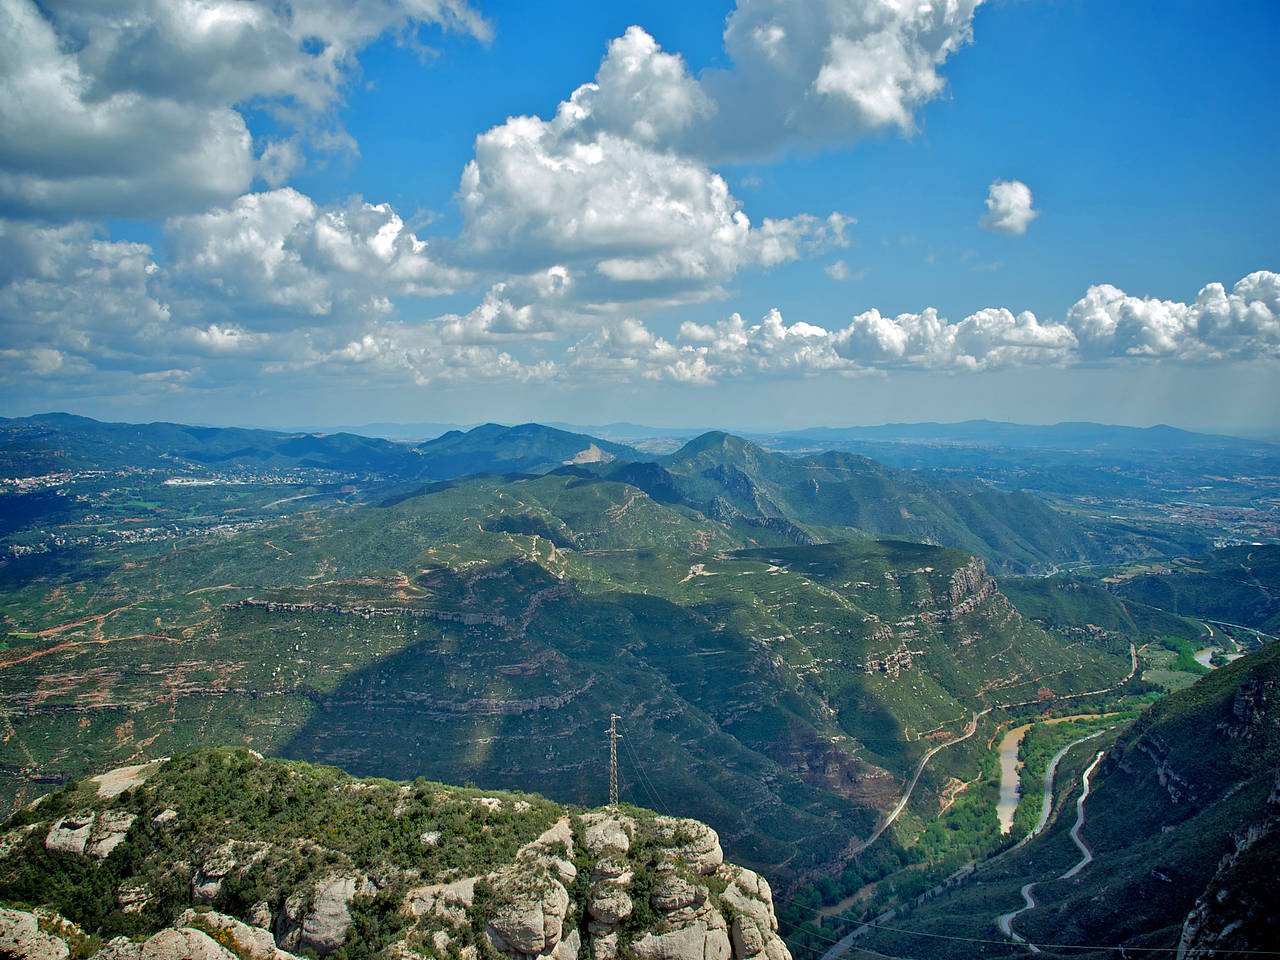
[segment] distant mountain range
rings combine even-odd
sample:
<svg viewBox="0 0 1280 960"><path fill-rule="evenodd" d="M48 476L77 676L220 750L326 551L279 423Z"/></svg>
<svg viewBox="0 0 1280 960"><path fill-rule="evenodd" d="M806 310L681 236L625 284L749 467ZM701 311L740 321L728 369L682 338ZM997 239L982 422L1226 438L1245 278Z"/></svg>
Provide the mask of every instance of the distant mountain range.
<svg viewBox="0 0 1280 960"><path fill-rule="evenodd" d="M380 476L398 480L441 480L474 473L546 472L581 455L591 460L593 444L606 460L618 457L641 458L640 453L622 445L535 424L510 427L486 424L464 433L453 430L424 443L413 445L348 433L287 433L257 429L201 427L169 423L133 424L100 422L89 418L55 413L16 419L0 419L0 476L29 476L69 469L114 469L125 467L220 470L309 469Z"/></svg>
<svg viewBox="0 0 1280 960"><path fill-rule="evenodd" d="M768 527L799 544L864 535L898 538L955 547L974 553L1007 571L1030 572L1067 563L1117 561L1160 551L1164 545L1126 535L1122 540L1097 537L1076 520L1028 494L962 478L904 472L860 455L836 450L794 457L771 451L747 439L714 430L692 439L674 453L659 458L620 443L535 423L509 427L488 423L465 432L454 430L423 443L408 444L350 434L312 434L157 423L143 425L101 422L60 413L0 421L0 476L23 477L68 470L137 468L170 469L177 474L314 470L340 478L363 478L403 484L441 482L477 474L540 475L560 470L630 484L658 501L695 509L711 519L740 529ZM1191 550L1209 546L1192 537Z"/></svg>

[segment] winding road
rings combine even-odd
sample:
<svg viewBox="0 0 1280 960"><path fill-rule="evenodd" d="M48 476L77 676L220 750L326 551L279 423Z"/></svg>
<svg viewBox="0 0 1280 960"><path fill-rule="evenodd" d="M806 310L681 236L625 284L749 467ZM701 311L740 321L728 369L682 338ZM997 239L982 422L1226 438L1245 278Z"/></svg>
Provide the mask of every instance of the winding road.
<svg viewBox="0 0 1280 960"><path fill-rule="evenodd" d="M976 732L978 719L992 711L993 707L989 707L980 712L973 713L965 733L957 738L940 744L929 750L921 759L910 782L899 801L869 838L863 842L856 852L860 853L876 841L904 810L928 761L941 750L966 740Z"/></svg>
<svg viewBox="0 0 1280 960"><path fill-rule="evenodd" d="M1082 774L1082 791L1076 802L1077 816L1069 836L1082 854L1081 859L1055 880L1065 880L1075 877L1094 859L1091 851L1080 835L1084 822L1084 803L1090 792L1090 777L1104 755L1105 751L1099 751L1092 762ZM1031 892L1038 882L1023 884L1020 890L1025 905L1017 910L1000 915L996 920L997 926L1003 935L1019 943L1025 944L1031 953L1040 953L1039 948L1015 932L1012 927L1013 920L1018 916L1035 908L1038 904ZM1091 738L1087 736L1070 745L1054 757L1050 771L1070 747ZM1033 833L1020 842L1019 846L1042 828L1047 816L1043 812L1041 823ZM1050 795L1047 791L1044 805L1049 805ZM1051 775L1046 779L1051 783Z"/></svg>

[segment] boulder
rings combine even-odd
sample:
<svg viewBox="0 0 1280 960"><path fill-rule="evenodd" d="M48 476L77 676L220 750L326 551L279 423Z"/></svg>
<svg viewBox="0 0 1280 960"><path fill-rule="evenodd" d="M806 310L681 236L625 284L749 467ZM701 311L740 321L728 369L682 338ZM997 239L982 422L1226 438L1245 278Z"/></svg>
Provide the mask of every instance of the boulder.
<svg viewBox="0 0 1280 960"><path fill-rule="evenodd" d="M120 811L104 811L98 815L92 829L90 840L85 852L97 859L105 859L125 838L129 829L137 819L136 814Z"/></svg>
<svg viewBox="0 0 1280 960"><path fill-rule="evenodd" d="M580 932L575 928L555 946L551 953L552 960L577 960L581 944Z"/></svg>
<svg viewBox="0 0 1280 960"><path fill-rule="evenodd" d="M659 817L655 821L655 828L659 837L668 845L672 855L697 873L705 876L714 874L724 861L723 853L717 833L710 827L696 820Z"/></svg>
<svg viewBox="0 0 1280 960"><path fill-rule="evenodd" d="M616 960L619 948L619 935L615 929L608 932L591 932L591 949L593 960Z"/></svg>
<svg viewBox="0 0 1280 960"><path fill-rule="evenodd" d="M739 913L734 919L730 929L730 936L735 958L742 960L757 956L765 950L767 941L755 919Z"/></svg>
<svg viewBox="0 0 1280 960"><path fill-rule="evenodd" d="M61 939L39 930L37 917L31 913L16 910L0 909L0 956L10 956L27 960L65 960L71 954L68 945Z"/></svg>
<svg viewBox="0 0 1280 960"><path fill-rule="evenodd" d="M532 877L517 868L500 873L494 880L494 893L498 906L486 925L486 931L491 942L500 952L536 955L551 952L560 941L563 933L563 924L570 902L567 890L551 876Z"/></svg>
<svg viewBox="0 0 1280 960"><path fill-rule="evenodd" d="M589 915L598 922L610 925L617 925L631 915L634 905L628 893L620 887L611 883L602 883L593 888L587 907Z"/></svg>
<svg viewBox="0 0 1280 960"><path fill-rule="evenodd" d="M777 921L773 906L771 891L767 882L750 870L740 869L736 877L727 884L721 898L730 905L739 913L747 914L757 921L763 929L772 932L777 930Z"/></svg>
<svg viewBox="0 0 1280 960"><path fill-rule="evenodd" d="M295 956L278 948L272 935L268 931L245 923L233 917L213 911L201 913L188 909L181 914L174 926L181 928L214 928L230 933L240 948L254 960L298 960Z"/></svg>
<svg viewBox="0 0 1280 960"><path fill-rule="evenodd" d="M606 857L596 862L591 873L591 882L595 884L604 881L609 881L621 885L629 884L633 878L633 874L625 860L617 858Z"/></svg>
<svg viewBox="0 0 1280 960"><path fill-rule="evenodd" d="M145 881L137 878L130 878L121 882L117 889L117 904L123 913L139 913L154 899L154 894Z"/></svg>
<svg viewBox="0 0 1280 960"><path fill-rule="evenodd" d="M708 899L708 890L704 887L693 883L672 872L665 872L659 875L650 897L650 902L654 909L662 913L671 913L680 909L700 906Z"/></svg>
<svg viewBox="0 0 1280 960"><path fill-rule="evenodd" d="M577 875L577 869L568 858L573 856L574 846L569 818L561 818L555 824L534 840L527 844L518 851L517 860L539 864L554 871L564 885L572 884Z"/></svg>
<svg viewBox="0 0 1280 960"><path fill-rule="evenodd" d="M451 948L456 952L460 960L477 960L478 954L476 947L470 944L458 948L455 943L454 938L444 931L435 931L431 936L431 942L440 956L448 956ZM417 960L421 955L415 951L409 955L409 960Z"/></svg>
<svg viewBox="0 0 1280 960"><path fill-rule="evenodd" d="M178 817L177 811L171 808L167 808L156 815L151 822L153 827L161 829L167 828L175 823Z"/></svg>
<svg viewBox="0 0 1280 960"><path fill-rule="evenodd" d="M357 894L369 896L377 891L365 876L327 876L316 882L311 890L298 890L286 900L276 923L276 940L282 949L293 951L310 949L321 955L333 953L345 943L347 931L351 924L350 903Z"/></svg>
<svg viewBox="0 0 1280 960"><path fill-rule="evenodd" d="M457 924L465 924L467 920L466 911L473 905L475 896L475 884L479 878L472 877L441 885L430 885L412 889L406 894L404 905L415 918L428 915Z"/></svg>
<svg viewBox="0 0 1280 960"><path fill-rule="evenodd" d="M223 878L236 867L237 861L234 845L230 841L217 847L204 863L192 879L192 897L198 903L207 904L212 902L220 891Z"/></svg>
<svg viewBox="0 0 1280 960"><path fill-rule="evenodd" d="M139 960L238 960L235 955L204 933L193 929L166 929L152 936L143 943L139 954Z"/></svg>
<svg viewBox="0 0 1280 960"><path fill-rule="evenodd" d="M79 855L83 854L93 828L95 816L91 811L69 815L58 820L50 829L45 841L45 848L52 852L65 852Z"/></svg>
<svg viewBox="0 0 1280 960"><path fill-rule="evenodd" d="M139 960L143 944L132 941L126 937L120 936L111 939L103 949L93 955L92 960Z"/></svg>
<svg viewBox="0 0 1280 960"><path fill-rule="evenodd" d="M260 901L251 908L246 916L246 921L251 925L269 931L272 927L273 923L270 905L265 901Z"/></svg>
<svg viewBox="0 0 1280 960"><path fill-rule="evenodd" d="M630 849L631 841L635 833L635 823L633 819L624 815L610 812L594 811L583 815L582 819L585 826L584 835L584 844L591 855L597 857L603 854L606 849L613 849L624 854Z"/></svg>
<svg viewBox="0 0 1280 960"><path fill-rule="evenodd" d="M722 920L719 928L702 921L697 921L686 926L661 934L648 933L631 944L632 952L641 960L730 960L731 945Z"/></svg>

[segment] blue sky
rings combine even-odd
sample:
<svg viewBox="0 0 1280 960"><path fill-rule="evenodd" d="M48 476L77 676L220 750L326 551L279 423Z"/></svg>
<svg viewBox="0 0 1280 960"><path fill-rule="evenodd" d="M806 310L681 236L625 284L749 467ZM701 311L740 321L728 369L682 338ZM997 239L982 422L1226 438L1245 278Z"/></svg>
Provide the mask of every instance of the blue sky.
<svg viewBox="0 0 1280 960"><path fill-rule="evenodd" d="M1273 3L956 2L495 3L430 0L295 3L289 8L227 0L129 0L102 14L70 3L0 0L0 414L62 409L104 418L274 425L555 420L755 429L978 417L1036 422L1078 419L1280 433L1280 202L1274 169L1280 153L1280 7Z"/></svg>

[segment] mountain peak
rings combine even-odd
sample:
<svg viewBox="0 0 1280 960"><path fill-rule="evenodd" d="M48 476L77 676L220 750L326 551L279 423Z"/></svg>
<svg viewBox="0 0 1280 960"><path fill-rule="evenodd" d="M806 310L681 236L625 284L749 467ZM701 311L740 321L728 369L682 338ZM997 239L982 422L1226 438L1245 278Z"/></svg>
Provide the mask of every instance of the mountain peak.
<svg viewBox="0 0 1280 960"><path fill-rule="evenodd" d="M738 460L749 451L760 451L756 444L735 435L722 431L708 431L690 441L670 456L670 460L677 462L690 460L707 453L727 455Z"/></svg>

